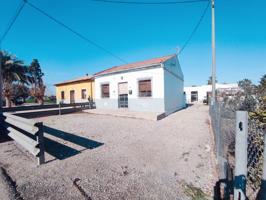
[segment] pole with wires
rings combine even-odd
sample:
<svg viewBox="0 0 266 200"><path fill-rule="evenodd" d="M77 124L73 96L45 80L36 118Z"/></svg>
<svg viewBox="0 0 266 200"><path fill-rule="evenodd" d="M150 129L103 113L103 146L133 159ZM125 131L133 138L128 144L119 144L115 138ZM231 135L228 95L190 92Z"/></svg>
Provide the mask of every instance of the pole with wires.
<svg viewBox="0 0 266 200"><path fill-rule="evenodd" d="M214 104L216 100L216 91L215 93L216 89L216 55L215 38L215 5L214 0L212 0L212 94L211 105L215 105Z"/></svg>
<svg viewBox="0 0 266 200"><path fill-rule="evenodd" d="M14 17L11 20L9 24L3 34L0 38L0 136L2 135L4 131L3 122L4 119L3 114L3 75L2 71L3 65L2 67L3 59L3 58L2 43L3 42L5 38L8 34L15 22L21 13L25 5L26 1L27 0L23 0L20 4L18 8L15 13Z"/></svg>

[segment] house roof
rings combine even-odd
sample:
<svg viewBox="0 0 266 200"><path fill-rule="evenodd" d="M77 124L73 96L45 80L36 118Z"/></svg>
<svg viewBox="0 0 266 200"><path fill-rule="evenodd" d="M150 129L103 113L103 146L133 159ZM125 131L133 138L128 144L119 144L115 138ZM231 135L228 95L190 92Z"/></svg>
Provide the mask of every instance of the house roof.
<svg viewBox="0 0 266 200"><path fill-rule="evenodd" d="M65 81L64 82L56 83L55 86L68 85L66 84L77 83L82 82L90 80L93 80L94 77L91 75L88 75L74 79Z"/></svg>
<svg viewBox="0 0 266 200"><path fill-rule="evenodd" d="M147 60L136 62L123 65L111 67L111 68L101 71L93 75L96 76L103 75L112 73L116 72L120 72L132 69L137 69L142 68L156 64L158 64L162 63L171 58L177 55L173 54L171 55L165 56L157 58L155 58Z"/></svg>

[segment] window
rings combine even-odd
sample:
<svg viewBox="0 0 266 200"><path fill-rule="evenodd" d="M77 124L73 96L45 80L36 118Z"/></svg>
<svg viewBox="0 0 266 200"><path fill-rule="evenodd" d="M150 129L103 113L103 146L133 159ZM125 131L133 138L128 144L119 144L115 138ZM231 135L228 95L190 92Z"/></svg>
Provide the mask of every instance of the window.
<svg viewBox="0 0 266 200"><path fill-rule="evenodd" d="M109 98L110 96L109 88L109 84L102 84L101 87L101 94L102 98Z"/></svg>
<svg viewBox="0 0 266 200"><path fill-rule="evenodd" d="M64 100L65 99L65 95L64 91L61 91L61 100Z"/></svg>
<svg viewBox="0 0 266 200"><path fill-rule="evenodd" d="M151 84L151 80L140 80L139 83L139 97L151 97L152 95Z"/></svg>
<svg viewBox="0 0 266 200"><path fill-rule="evenodd" d="M86 89L82 89L81 92L81 97L82 99L86 99L86 95L87 97L86 93Z"/></svg>

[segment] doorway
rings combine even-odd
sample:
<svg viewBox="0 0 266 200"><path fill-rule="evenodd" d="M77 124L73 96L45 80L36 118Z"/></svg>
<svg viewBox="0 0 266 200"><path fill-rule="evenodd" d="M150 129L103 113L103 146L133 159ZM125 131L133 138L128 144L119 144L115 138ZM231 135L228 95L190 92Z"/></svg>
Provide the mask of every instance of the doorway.
<svg viewBox="0 0 266 200"><path fill-rule="evenodd" d="M76 91L72 90L70 92L70 102L71 104L75 103L75 92Z"/></svg>
<svg viewBox="0 0 266 200"><path fill-rule="evenodd" d="M191 102L197 102L198 100L198 91L191 91Z"/></svg>
<svg viewBox="0 0 266 200"><path fill-rule="evenodd" d="M128 108L128 83L126 82L122 82L124 83L119 83L118 86L118 108Z"/></svg>

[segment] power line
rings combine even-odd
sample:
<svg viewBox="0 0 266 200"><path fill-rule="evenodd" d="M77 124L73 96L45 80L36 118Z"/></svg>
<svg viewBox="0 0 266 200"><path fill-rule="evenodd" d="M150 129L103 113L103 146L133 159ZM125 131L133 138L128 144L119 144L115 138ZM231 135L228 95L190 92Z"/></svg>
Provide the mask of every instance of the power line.
<svg viewBox="0 0 266 200"><path fill-rule="evenodd" d="M146 2L130 1L123 1L107 0L92 0L90 1L105 3L122 4L129 4L146 5L161 5L178 4L192 3L205 2L210 0L195 0L179 1L175 1L159 2Z"/></svg>
<svg viewBox="0 0 266 200"><path fill-rule="evenodd" d="M204 18L204 16L205 16L210 5L210 2L209 2L203 12L203 13L200 18L198 22L191 33L186 41L178 53L180 55L187 46L191 40L198 29L200 25Z"/></svg>
<svg viewBox="0 0 266 200"><path fill-rule="evenodd" d="M18 7L13 18L11 20L7 28L3 34L0 40L0 46L1 48L1 44L5 38L12 27L19 16L21 12L25 5L25 1L22 1L22 2Z"/></svg>
<svg viewBox="0 0 266 200"><path fill-rule="evenodd" d="M123 63L128 63L125 60L111 52L95 42L87 38L87 37L80 33L76 31L70 27L52 16L43 10L34 5L28 1L26 0L24 0L28 5L40 13L45 16L59 25L63 27L74 34L88 43L100 49L110 55L119 60Z"/></svg>

